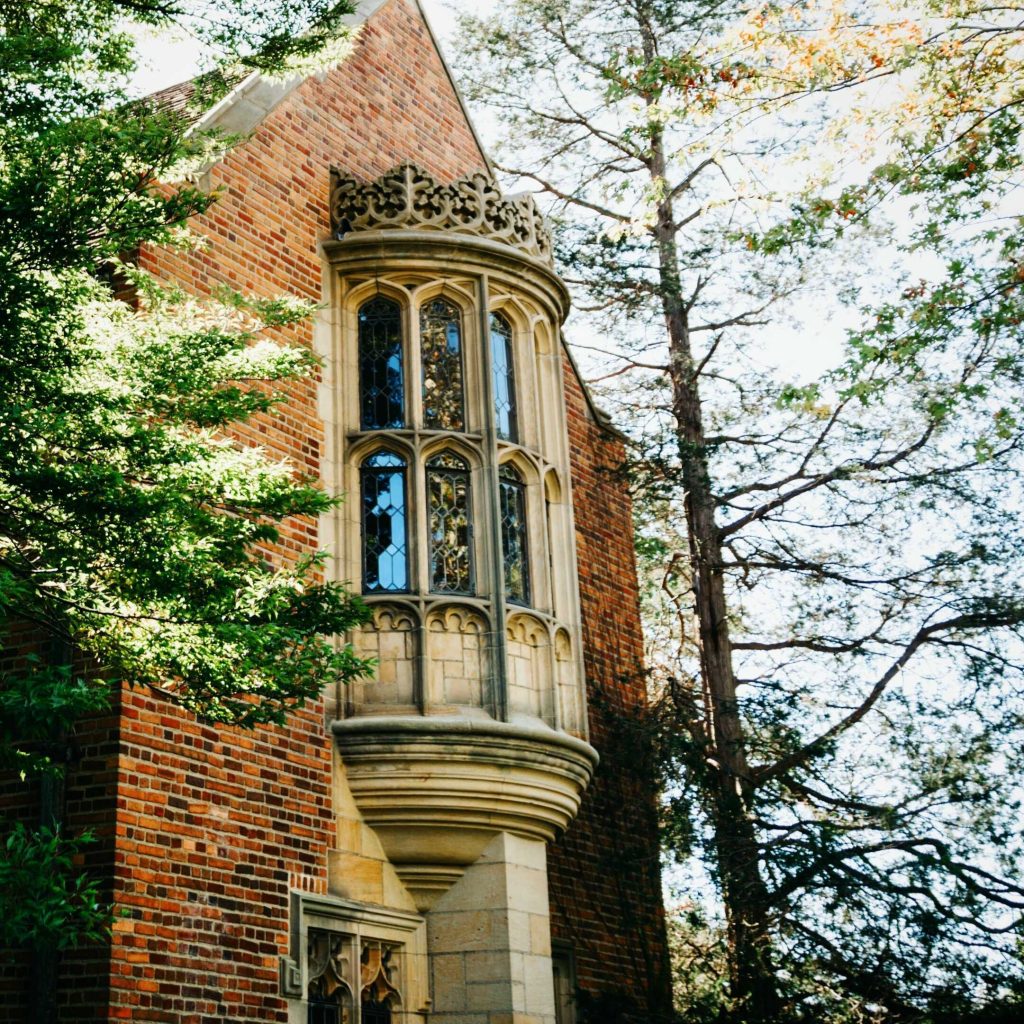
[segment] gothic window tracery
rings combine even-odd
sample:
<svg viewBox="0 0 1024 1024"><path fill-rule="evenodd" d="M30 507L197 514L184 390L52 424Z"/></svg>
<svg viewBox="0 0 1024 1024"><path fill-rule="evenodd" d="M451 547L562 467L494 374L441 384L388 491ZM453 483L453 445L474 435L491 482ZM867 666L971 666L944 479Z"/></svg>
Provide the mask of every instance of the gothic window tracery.
<svg viewBox="0 0 1024 1024"><path fill-rule="evenodd" d="M507 318L502 313L492 313L490 317L490 336L495 420L498 437L509 442L518 442L518 421L516 391L515 364L513 350L512 328Z"/></svg>
<svg viewBox="0 0 1024 1024"><path fill-rule="evenodd" d="M363 584L365 592L402 592L408 590L408 552L406 518L405 460L390 450L381 450L364 459L361 474L363 545Z"/></svg>
<svg viewBox="0 0 1024 1024"><path fill-rule="evenodd" d="M395 429L404 426L404 386L401 308L397 302L383 295L378 295L363 304L358 311L358 351L360 390L361 426L362 430Z"/></svg>
<svg viewBox="0 0 1024 1024"><path fill-rule="evenodd" d="M334 932L310 929L307 948L308 981L307 986L308 1024L352 1024L352 993L346 977L350 975L351 941L347 936Z"/></svg>
<svg viewBox="0 0 1024 1024"><path fill-rule="evenodd" d="M470 514L470 479L469 466L465 459L449 451L444 451L429 459L426 466L430 545L430 590L435 593L468 594L473 591Z"/></svg>
<svg viewBox="0 0 1024 1024"><path fill-rule="evenodd" d="M307 1024L392 1024L393 1013L402 1006L402 945L376 937L310 927L306 943L306 984Z"/></svg>
<svg viewBox="0 0 1024 1024"><path fill-rule="evenodd" d="M361 1024L392 1024L392 1008L400 1005L401 995L394 982L394 949L386 943L371 941L363 944L360 968L361 990Z"/></svg>
<svg viewBox="0 0 1024 1024"><path fill-rule="evenodd" d="M465 426L461 314L457 306L443 298L436 298L426 303L420 310L420 337L422 376L423 421L426 428L455 431L463 431Z"/></svg>

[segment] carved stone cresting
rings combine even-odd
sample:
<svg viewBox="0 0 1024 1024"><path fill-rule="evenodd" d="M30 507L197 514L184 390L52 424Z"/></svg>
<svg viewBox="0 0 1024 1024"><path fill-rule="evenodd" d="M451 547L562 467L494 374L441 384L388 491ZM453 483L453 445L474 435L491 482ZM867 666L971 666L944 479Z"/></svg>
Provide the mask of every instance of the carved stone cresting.
<svg viewBox="0 0 1024 1024"><path fill-rule="evenodd" d="M402 164L373 182L362 182L331 169L331 206L332 230L337 239L362 230L395 228L447 230L480 236L507 244L549 263L553 259L550 233L531 195L525 193L504 197L494 179L480 171L446 185L438 182L432 175L413 164Z"/></svg>

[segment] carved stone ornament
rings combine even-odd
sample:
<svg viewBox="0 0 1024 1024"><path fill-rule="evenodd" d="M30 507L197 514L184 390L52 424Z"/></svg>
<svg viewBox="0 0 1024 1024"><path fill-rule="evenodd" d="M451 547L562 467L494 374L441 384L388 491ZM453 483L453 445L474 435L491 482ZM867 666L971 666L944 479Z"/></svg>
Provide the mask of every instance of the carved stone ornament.
<svg viewBox="0 0 1024 1024"><path fill-rule="evenodd" d="M393 228L447 230L480 236L510 245L546 262L551 263L552 249L550 233L531 195L521 194L504 197L495 181L487 174L478 172L448 184L442 184L414 164L403 164L389 171L376 181L367 183L343 176L332 168L331 209L333 234L339 239L357 231Z"/></svg>

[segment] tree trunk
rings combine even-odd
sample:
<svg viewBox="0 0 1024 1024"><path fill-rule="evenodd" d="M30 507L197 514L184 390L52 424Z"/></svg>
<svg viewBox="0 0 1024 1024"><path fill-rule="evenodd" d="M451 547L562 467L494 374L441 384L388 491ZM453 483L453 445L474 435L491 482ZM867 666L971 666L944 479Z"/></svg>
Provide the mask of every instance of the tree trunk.
<svg viewBox="0 0 1024 1024"><path fill-rule="evenodd" d="M708 469L698 381L690 341L688 311L682 296L673 204L670 197L659 204L654 232L657 249L660 291L668 338L673 417L685 491L685 505L695 609L699 629L701 669L705 714L707 792L728 926L731 992L736 1005L735 1018L749 1023L777 1020L780 1004L772 963L769 893L760 869L757 838L751 815L752 792L734 674L722 566L721 544L715 520L715 505ZM650 175L656 185L665 182L666 162L662 134L654 130L651 137ZM641 23L648 62L655 56L654 39L649 27Z"/></svg>

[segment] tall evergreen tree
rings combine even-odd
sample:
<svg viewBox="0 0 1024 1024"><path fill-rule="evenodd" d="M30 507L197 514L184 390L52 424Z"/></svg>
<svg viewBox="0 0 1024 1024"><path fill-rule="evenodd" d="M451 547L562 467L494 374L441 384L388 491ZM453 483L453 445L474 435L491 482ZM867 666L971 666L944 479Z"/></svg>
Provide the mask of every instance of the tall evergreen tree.
<svg viewBox="0 0 1024 1024"><path fill-rule="evenodd" d="M473 100L491 105L503 127L508 172L546 193L562 223L560 258L584 311L617 342L604 377L627 385L610 396L633 426L640 537L663 687L669 835L679 854L695 852L718 884L730 985L718 1004L705 984L691 1018L746 1021L958 1019L972 1007L1020 999L1020 799L1022 567L1021 242L1020 11L961 4L899 10L834 3L749 7L661 0L520 0L492 19L465 21L464 80ZM865 301L879 295L830 371L817 379L770 374L756 346L773 320L813 291L857 285L842 264L862 260L870 235L857 227L886 229L889 244L860 269ZM899 279L899 246L932 274L924 281ZM882 79L890 95L870 92L858 114L858 90ZM897 210L896 229L880 220L888 204ZM693 932L713 943L714 926Z"/></svg>
<svg viewBox="0 0 1024 1024"><path fill-rule="evenodd" d="M333 638L362 620L363 608L340 585L323 582L320 557L289 558L277 544L282 523L296 516L316 518L336 501L291 467L232 439L236 427L256 415L272 416L287 382L312 371L315 359L289 338L311 311L304 302L228 295L202 301L160 285L120 261L142 245L190 245L187 222L216 198L180 182L189 163L205 159L224 141L191 133L193 114L130 101L127 90L138 59L132 28L183 25L206 44L211 63L194 102L216 99L243 68L284 73L314 59L338 59L346 42L340 18L352 8L332 0L280 0L253 11L239 0L20 0L0 3L0 490L0 607L8 648L0 681L0 761L28 783L42 776L45 792L59 785L76 721L105 706L120 681L149 687L206 722L247 726L278 721L331 680L352 678L362 664ZM71 869L82 840L62 834L58 822L6 822L0 850L0 944L53 948L101 935L109 916L91 883ZM133 307L113 297L112 280L130 280L139 298Z"/></svg>

